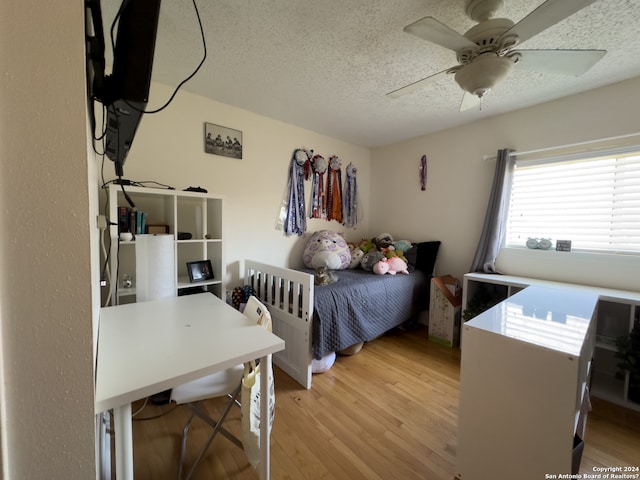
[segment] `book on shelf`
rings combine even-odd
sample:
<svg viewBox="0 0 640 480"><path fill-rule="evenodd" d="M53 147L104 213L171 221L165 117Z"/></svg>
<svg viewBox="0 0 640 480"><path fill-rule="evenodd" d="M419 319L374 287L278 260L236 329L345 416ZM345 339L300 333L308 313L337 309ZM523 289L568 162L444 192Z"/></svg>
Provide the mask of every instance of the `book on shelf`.
<svg viewBox="0 0 640 480"><path fill-rule="evenodd" d="M118 207L118 233L129 232L130 217L129 208L127 207Z"/></svg>
<svg viewBox="0 0 640 480"><path fill-rule="evenodd" d="M127 207L121 206L123 207L118 207L118 233L126 232L130 232L136 235L146 233L147 219L147 213Z"/></svg>

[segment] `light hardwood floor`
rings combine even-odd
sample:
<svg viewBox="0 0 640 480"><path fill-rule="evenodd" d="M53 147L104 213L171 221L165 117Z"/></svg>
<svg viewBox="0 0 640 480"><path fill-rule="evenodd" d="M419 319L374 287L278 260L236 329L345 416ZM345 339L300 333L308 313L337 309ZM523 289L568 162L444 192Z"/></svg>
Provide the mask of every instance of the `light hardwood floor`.
<svg viewBox="0 0 640 480"><path fill-rule="evenodd" d="M272 435L271 475L274 480L292 479L383 480L409 479L452 480L455 476L460 350L445 348L427 340L424 328L411 331L394 331L366 345L360 353L349 357L339 357L332 369L313 378L313 389L305 390L276 368L276 415ZM159 406L148 405L135 418L159 417L154 419L134 421L135 480L168 479L177 477L180 439L187 412L184 407ZM594 400L587 426L586 444L581 467L581 473L592 473L595 466L640 466L640 415ZM243 452L222 436L217 437L196 472L195 479L257 479L258 475L249 465ZM235 409L224 425L240 436L239 409ZM193 441L198 445L209 432L201 423L194 426ZM208 405L214 413L220 404L211 400ZM136 401L133 410L143 404Z"/></svg>

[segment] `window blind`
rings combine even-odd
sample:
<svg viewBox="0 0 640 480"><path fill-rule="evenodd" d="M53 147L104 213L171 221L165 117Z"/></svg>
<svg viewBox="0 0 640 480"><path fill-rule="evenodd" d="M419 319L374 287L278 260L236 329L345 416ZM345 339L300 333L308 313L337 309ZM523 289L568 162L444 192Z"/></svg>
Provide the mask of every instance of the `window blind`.
<svg viewBox="0 0 640 480"><path fill-rule="evenodd" d="M572 250L640 254L640 146L610 151L552 158L516 160L512 186L505 242L506 247L523 246L528 238L550 238L554 243L558 240L572 240Z"/></svg>

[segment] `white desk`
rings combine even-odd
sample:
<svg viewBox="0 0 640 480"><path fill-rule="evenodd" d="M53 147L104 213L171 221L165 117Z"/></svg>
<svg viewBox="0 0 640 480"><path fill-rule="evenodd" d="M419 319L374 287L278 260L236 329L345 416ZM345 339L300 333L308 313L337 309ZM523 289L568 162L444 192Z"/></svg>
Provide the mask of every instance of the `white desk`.
<svg viewBox="0 0 640 480"><path fill-rule="evenodd" d="M597 307L598 293L580 288L530 286L463 324L464 338L462 349L458 418L457 477L465 480L506 479L541 480L548 474L572 474L574 436L582 437L585 424L589 376L595 336L595 323L592 319Z"/></svg>
<svg viewBox="0 0 640 480"><path fill-rule="evenodd" d="M181 384L253 359L262 358L284 349L284 341L256 324L211 293L194 295L102 308L100 314L95 399L95 414L114 409L116 440L116 472L118 480L133 480L133 456L131 414L131 402L174 387ZM261 448L260 479L268 479L270 469L269 422L261 422L260 444ZM261 375L261 397L267 398L267 375ZM267 418L267 402L261 402L261 417Z"/></svg>

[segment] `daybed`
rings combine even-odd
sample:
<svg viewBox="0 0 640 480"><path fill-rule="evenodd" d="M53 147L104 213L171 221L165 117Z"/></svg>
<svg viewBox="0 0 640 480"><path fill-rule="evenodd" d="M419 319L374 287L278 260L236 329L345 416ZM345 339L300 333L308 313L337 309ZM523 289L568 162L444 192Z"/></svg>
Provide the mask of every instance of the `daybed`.
<svg viewBox="0 0 640 480"><path fill-rule="evenodd" d="M312 376L312 358L320 359L329 353L344 350L360 342L370 341L391 329L417 317L420 312L428 308L430 282L440 241L416 243L410 265L410 274L377 275L362 269L337 271L338 281L327 286L314 286L313 270L296 270L269 265L245 259L245 284L253 288L256 296L267 305L273 320L273 332L285 340L285 350L274 356L274 363L306 388L310 388Z"/></svg>

